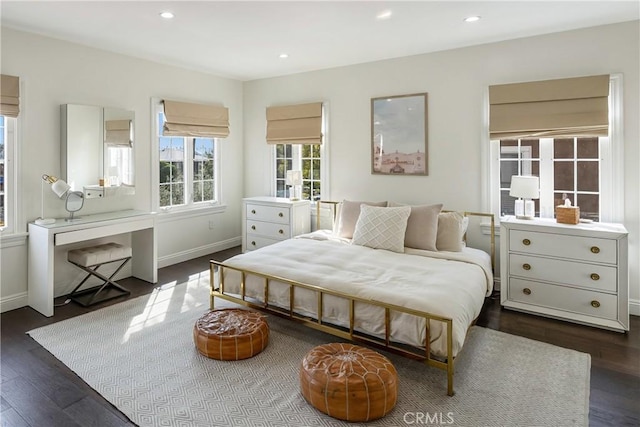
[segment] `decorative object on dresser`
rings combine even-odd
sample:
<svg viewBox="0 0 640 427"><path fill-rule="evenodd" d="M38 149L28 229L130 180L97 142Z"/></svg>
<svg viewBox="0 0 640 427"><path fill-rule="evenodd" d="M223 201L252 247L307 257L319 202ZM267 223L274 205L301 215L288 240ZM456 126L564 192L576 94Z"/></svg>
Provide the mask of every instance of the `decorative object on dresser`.
<svg viewBox="0 0 640 427"><path fill-rule="evenodd" d="M252 197L243 199L242 244L242 251L244 252L260 248L310 231L310 202L306 200L290 200L285 198L267 197Z"/></svg>
<svg viewBox="0 0 640 427"><path fill-rule="evenodd" d="M289 196L290 200L295 201L300 200L297 193L298 187L302 185L302 172L299 170L287 170L286 175L286 185L290 187L290 192Z"/></svg>
<svg viewBox="0 0 640 427"><path fill-rule="evenodd" d="M629 330L628 271L628 232L622 224L598 223L567 225L556 222L552 219L539 219L524 221L509 217L501 221L501 275L503 283L501 294L501 303L503 307L622 332Z"/></svg>
<svg viewBox="0 0 640 427"><path fill-rule="evenodd" d="M519 198L515 202L515 214L517 219L533 219L535 216L535 205L532 199L539 199L539 178L535 176L523 176L515 175L511 177L510 196Z"/></svg>

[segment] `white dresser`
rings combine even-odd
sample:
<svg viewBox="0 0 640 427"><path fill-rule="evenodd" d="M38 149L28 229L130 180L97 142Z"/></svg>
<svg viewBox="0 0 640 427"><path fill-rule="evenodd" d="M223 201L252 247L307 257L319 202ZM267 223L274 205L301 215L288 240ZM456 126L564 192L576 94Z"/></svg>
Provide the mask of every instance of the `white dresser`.
<svg viewBox="0 0 640 427"><path fill-rule="evenodd" d="M301 234L310 232L310 202L305 200L293 201L286 198L266 197L243 198L242 245L243 252L257 249Z"/></svg>
<svg viewBox="0 0 640 427"><path fill-rule="evenodd" d="M520 220L510 217L501 221L501 305L507 308L618 331L627 331L629 327L628 276L628 234L623 225L599 223L571 225L561 224L551 219Z"/></svg>

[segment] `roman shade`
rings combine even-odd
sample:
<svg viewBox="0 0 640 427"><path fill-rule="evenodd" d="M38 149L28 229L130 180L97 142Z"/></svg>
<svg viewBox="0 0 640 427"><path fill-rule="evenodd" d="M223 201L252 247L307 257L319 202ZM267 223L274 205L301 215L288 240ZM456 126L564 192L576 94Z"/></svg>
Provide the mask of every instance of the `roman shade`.
<svg viewBox="0 0 640 427"><path fill-rule="evenodd" d="M489 86L490 110L490 139L534 137L578 136L608 136L608 113L609 75L592 76Z"/></svg>
<svg viewBox="0 0 640 427"><path fill-rule="evenodd" d="M228 108L220 106L197 104L164 100L165 123L163 129L163 136L189 136L213 138L223 138L229 136L229 121Z"/></svg>
<svg viewBox="0 0 640 427"><path fill-rule="evenodd" d="M2 74L0 82L0 115L11 117L18 117L19 111L19 77Z"/></svg>
<svg viewBox="0 0 640 427"><path fill-rule="evenodd" d="M105 122L105 144L110 145L127 146L131 146L132 141L131 136L131 120L109 120Z"/></svg>
<svg viewBox="0 0 640 427"><path fill-rule="evenodd" d="M286 106L268 107L266 111L267 121L267 134L266 139L268 144L322 144L322 102Z"/></svg>

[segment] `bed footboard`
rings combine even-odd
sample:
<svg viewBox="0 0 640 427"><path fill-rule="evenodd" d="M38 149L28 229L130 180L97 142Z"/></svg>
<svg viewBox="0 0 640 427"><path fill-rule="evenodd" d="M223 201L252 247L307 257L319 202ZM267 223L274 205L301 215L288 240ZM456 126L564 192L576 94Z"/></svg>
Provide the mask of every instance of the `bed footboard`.
<svg viewBox="0 0 640 427"><path fill-rule="evenodd" d="M221 262L211 260L210 265L210 308L214 310L214 301L216 297L302 323L307 326L338 337L356 342L361 342L399 354L406 357L421 360L429 365L447 371L447 394L452 397L454 393L453 384L454 365L453 348L453 323L452 319L379 301L360 298L336 291L254 271L228 266ZM425 322L425 348L417 348L393 342L391 338L391 316L393 312L403 313L423 318ZM358 331L354 326L356 322L355 303L361 303L381 307L384 312L384 338L375 337ZM330 295L348 300L349 312L349 327L342 327L323 321L323 308L325 295ZM433 358L430 349L430 321L442 322L443 326L447 330L446 357L442 360ZM317 298L317 314L315 318L296 313L294 309L294 297L297 289L305 289L316 292ZM278 306L270 303L269 298L269 287L272 280L284 284L289 287L289 307ZM261 278L264 284L264 300L260 301L247 297L245 293L245 283L247 275L255 276ZM234 270L240 273L240 294L232 294L225 292L224 279L224 269Z"/></svg>

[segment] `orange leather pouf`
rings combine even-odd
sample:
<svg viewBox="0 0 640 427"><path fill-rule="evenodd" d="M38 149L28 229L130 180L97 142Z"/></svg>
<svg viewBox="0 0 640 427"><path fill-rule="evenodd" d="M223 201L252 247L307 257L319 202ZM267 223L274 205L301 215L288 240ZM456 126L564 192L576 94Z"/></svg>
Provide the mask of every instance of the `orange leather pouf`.
<svg viewBox="0 0 640 427"><path fill-rule="evenodd" d="M349 421L369 421L383 417L394 408L397 400L397 371L388 358L370 349L346 343L333 343L314 347L303 359L300 371L301 392L305 399L314 407L332 417Z"/></svg>
<svg viewBox="0 0 640 427"><path fill-rule="evenodd" d="M268 345L269 328L263 316L256 312L240 309L221 309L210 311L196 321L193 332L195 345L200 353L207 357L219 360L237 360L249 358L261 352Z"/></svg>

